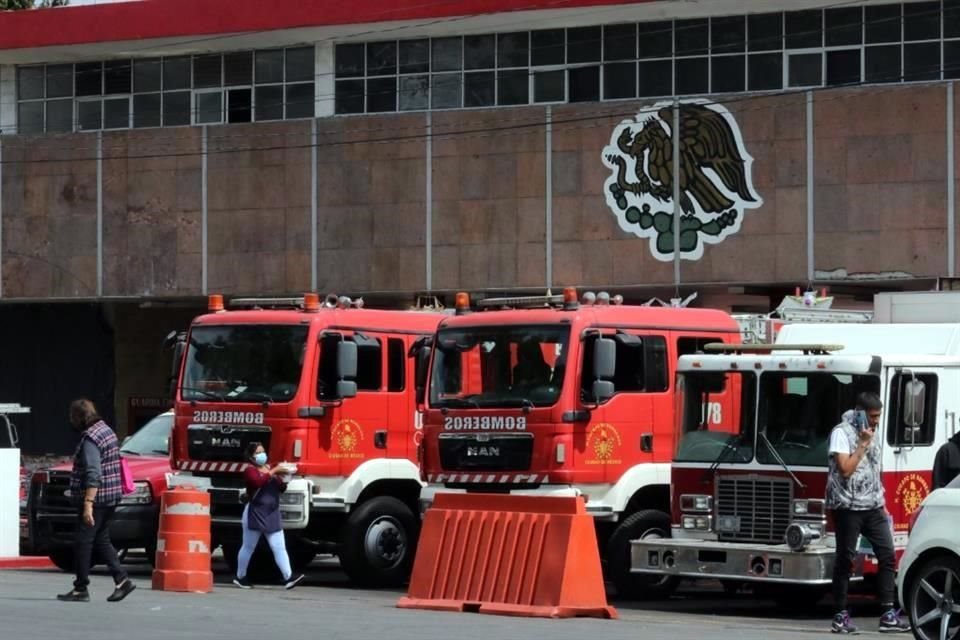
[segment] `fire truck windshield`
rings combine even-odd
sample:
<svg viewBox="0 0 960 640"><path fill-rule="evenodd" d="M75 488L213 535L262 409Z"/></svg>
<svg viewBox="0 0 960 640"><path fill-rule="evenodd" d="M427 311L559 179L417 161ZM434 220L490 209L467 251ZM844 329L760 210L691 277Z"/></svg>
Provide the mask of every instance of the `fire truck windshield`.
<svg viewBox="0 0 960 640"><path fill-rule="evenodd" d="M299 325L223 325L195 327L191 330L180 396L185 400L236 402L287 402L295 395L300 381L308 327Z"/></svg>
<svg viewBox="0 0 960 640"><path fill-rule="evenodd" d="M551 406L558 400L563 382L570 327L553 325L543 326L519 326L497 326L442 330L438 334L432 371L430 402L433 407L466 408Z"/></svg>
<svg viewBox="0 0 960 640"><path fill-rule="evenodd" d="M675 458L677 462L748 463L754 458L754 412L756 392L756 375L752 372L732 372L686 372L680 378L681 425L680 438Z"/></svg>
<svg viewBox="0 0 960 640"><path fill-rule="evenodd" d="M828 463L828 443L831 430L840 422L843 412L853 407L858 393L865 391L876 391L880 388L878 376L834 374L823 372L764 372L761 377L758 419L759 431L763 436L757 446L757 461L766 464L826 467Z"/></svg>

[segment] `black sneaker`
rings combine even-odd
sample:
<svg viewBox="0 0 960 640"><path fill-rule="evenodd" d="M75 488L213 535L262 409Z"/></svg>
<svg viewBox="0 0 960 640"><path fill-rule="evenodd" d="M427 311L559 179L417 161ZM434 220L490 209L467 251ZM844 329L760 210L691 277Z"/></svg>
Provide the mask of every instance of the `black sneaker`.
<svg viewBox="0 0 960 640"><path fill-rule="evenodd" d="M909 622L901 617L901 611L891 608L881 616L879 623L879 632L884 633L902 633L911 631L911 626Z"/></svg>
<svg viewBox="0 0 960 640"><path fill-rule="evenodd" d="M848 612L845 610L834 616L831 627L831 632L843 634L857 634L858 630L856 626L852 624Z"/></svg>
<svg viewBox="0 0 960 640"><path fill-rule="evenodd" d="M107 599L108 602L119 602L129 595L136 587L128 577L123 583L116 585L112 594Z"/></svg>
<svg viewBox="0 0 960 640"><path fill-rule="evenodd" d="M287 580L284 586L285 590L290 590L297 586L305 577L304 574L294 574L291 578Z"/></svg>
<svg viewBox="0 0 960 640"><path fill-rule="evenodd" d="M73 589L65 594L56 595L59 601L70 602L89 602L90 600L89 592L85 589L81 590L77 589Z"/></svg>
<svg viewBox="0 0 960 640"><path fill-rule="evenodd" d="M236 576L233 580L233 584L239 588L244 589L252 589L253 585L247 577L241 578Z"/></svg>

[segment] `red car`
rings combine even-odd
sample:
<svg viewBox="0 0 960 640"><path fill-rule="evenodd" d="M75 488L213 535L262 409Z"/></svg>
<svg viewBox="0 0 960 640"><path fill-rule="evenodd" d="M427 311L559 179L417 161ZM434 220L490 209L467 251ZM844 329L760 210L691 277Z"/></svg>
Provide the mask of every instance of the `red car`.
<svg viewBox="0 0 960 640"><path fill-rule="evenodd" d="M135 491L122 499L110 529L111 540L121 554L132 549L145 549L149 562L154 563L161 493L166 489L166 474L171 472L168 451L170 434L173 426L173 412L169 411L155 417L122 443L121 455L127 459L135 481ZM64 464L33 474L29 503L29 541L35 553L46 554L63 571L73 571L73 533L77 517L77 512L72 500L66 493L69 488L71 464ZM101 562L94 557L94 564Z"/></svg>

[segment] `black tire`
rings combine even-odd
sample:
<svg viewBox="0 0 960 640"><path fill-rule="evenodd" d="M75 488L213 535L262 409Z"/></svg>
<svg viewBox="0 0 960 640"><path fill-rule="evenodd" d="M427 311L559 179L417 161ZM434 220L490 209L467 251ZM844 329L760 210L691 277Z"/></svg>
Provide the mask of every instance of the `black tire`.
<svg viewBox="0 0 960 640"><path fill-rule="evenodd" d="M918 640L956 640L960 635L960 614L952 613L953 608L960 604L960 559L949 553L942 553L929 559L916 569L910 571L907 584L904 590L904 606L909 612L913 635ZM948 574L949 575L949 594L945 588ZM945 618L944 613L945 609L951 610ZM947 629L943 629L945 619Z"/></svg>
<svg viewBox="0 0 960 640"><path fill-rule="evenodd" d="M352 582L360 586L376 588L402 586L409 577L419 532L419 523L410 507L395 497L379 496L362 503L351 513L341 529L339 555L341 566Z"/></svg>
<svg viewBox="0 0 960 640"><path fill-rule="evenodd" d="M817 607L828 593L828 588L820 586L794 585L784 584L770 584L763 587L761 593L766 592L773 601L782 609L789 611L808 611Z"/></svg>
<svg viewBox="0 0 960 640"><path fill-rule="evenodd" d="M678 577L666 576L650 576L630 573L631 557L631 540L656 537L669 538L671 529L669 515L657 510L643 510L630 515L622 521L612 534L607 547L606 564L608 575L615 587L619 597L625 599L659 599L669 597L676 589L680 581Z"/></svg>

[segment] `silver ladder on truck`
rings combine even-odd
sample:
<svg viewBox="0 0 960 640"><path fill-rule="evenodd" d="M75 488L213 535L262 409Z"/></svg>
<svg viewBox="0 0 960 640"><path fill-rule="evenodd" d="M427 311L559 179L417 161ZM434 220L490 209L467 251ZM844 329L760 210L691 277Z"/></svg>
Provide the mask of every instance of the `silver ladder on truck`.
<svg viewBox="0 0 960 640"><path fill-rule="evenodd" d="M11 415L23 415L32 413L30 408L16 403L0 403L0 448L16 448L19 442L19 435L17 431L16 426L10 418Z"/></svg>

